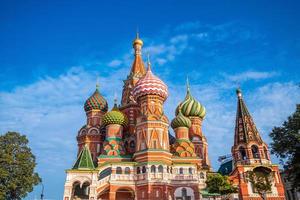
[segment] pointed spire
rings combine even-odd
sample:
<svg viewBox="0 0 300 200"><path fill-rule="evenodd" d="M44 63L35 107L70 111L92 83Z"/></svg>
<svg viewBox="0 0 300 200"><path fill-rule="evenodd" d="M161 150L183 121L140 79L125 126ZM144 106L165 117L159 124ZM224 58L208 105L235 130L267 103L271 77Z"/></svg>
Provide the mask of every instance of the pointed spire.
<svg viewBox="0 0 300 200"><path fill-rule="evenodd" d="M96 90L99 90L100 86L99 81L99 76L97 74L96 83Z"/></svg>
<svg viewBox="0 0 300 200"><path fill-rule="evenodd" d="M85 145L81 151L72 169L93 169L95 168L91 155L90 151L87 145Z"/></svg>
<svg viewBox="0 0 300 200"><path fill-rule="evenodd" d="M139 39L139 30L137 26L136 35L136 39Z"/></svg>
<svg viewBox="0 0 300 200"><path fill-rule="evenodd" d="M242 98L242 92L239 86L236 90L236 95L237 93L238 98Z"/></svg>
<svg viewBox="0 0 300 200"><path fill-rule="evenodd" d="M187 75L186 81L187 93L190 93L190 88L189 79Z"/></svg>
<svg viewBox="0 0 300 200"><path fill-rule="evenodd" d="M117 101L117 95L115 92L114 97L114 106L112 110L118 110L118 107L117 103L118 99Z"/></svg>
<svg viewBox="0 0 300 200"><path fill-rule="evenodd" d="M147 71L151 71L151 66L150 57L149 53L147 53Z"/></svg>
<svg viewBox="0 0 300 200"><path fill-rule="evenodd" d="M142 54L142 50L143 42L139 37L139 32L137 31L135 40L133 42L134 53L135 57L134 61L132 65L131 72L131 74L140 74L138 75L143 76L145 74L145 70L144 65L141 54Z"/></svg>
<svg viewBox="0 0 300 200"><path fill-rule="evenodd" d="M239 87L236 91L236 93L238 98L237 107L236 121L235 136L235 144L242 143L246 142L247 143L250 141L256 141L260 143L262 142L262 140L259 134L248 109L242 97L242 92L240 88Z"/></svg>

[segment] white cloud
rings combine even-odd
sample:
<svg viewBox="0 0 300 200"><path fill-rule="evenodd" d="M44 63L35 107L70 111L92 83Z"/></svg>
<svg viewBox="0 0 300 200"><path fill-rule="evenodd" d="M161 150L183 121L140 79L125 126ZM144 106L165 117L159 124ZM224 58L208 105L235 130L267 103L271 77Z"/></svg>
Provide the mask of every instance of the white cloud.
<svg viewBox="0 0 300 200"><path fill-rule="evenodd" d="M246 71L241 73L232 75L224 74L224 75L227 79L231 81L240 83L243 82L251 80L261 80L271 78L276 76L280 74L277 72L272 71L268 72L258 71Z"/></svg>
<svg viewBox="0 0 300 200"><path fill-rule="evenodd" d="M113 60L107 64L109 65L107 66L113 67L117 67L121 65L122 63L122 61L117 59Z"/></svg>

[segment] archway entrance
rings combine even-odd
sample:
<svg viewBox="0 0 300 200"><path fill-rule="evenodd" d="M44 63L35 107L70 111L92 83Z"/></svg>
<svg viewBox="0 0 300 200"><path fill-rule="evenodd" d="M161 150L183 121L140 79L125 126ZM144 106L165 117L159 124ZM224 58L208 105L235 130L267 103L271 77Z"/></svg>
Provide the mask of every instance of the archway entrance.
<svg viewBox="0 0 300 200"><path fill-rule="evenodd" d="M134 191L133 191L129 189L118 189L116 192L116 199L119 200L134 200Z"/></svg>

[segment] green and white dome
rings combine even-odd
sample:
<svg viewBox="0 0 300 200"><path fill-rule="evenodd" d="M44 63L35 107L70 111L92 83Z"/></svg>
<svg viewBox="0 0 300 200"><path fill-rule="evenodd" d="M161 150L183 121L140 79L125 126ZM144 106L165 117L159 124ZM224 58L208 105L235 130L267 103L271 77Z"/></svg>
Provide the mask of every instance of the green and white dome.
<svg viewBox="0 0 300 200"><path fill-rule="evenodd" d="M185 99L182 103L180 103L176 109L176 115L178 114L179 110L180 107L181 109L181 111L184 116L189 117L199 117L203 119L205 117L206 111L205 107L191 95L190 90L188 85L187 87L187 93Z"/></svg>
<svg viewBox="0 0 300 200"><path fill-rule="evenodd" d="M175 129L179 127L183 127L190 128L191 126L191 120L187 117L184 116L180 110L178 114L173 120L172 119L171 126L174 130Z"/></svg>
<svg viewBox="0 0 300 200"><path fill-rule="evenodd" d="M104 115L103 120L103 124L105 125L114 124L118 124L123 126L127 126L128 122L128 120L126 116L120 111L119 110L116 104L115 104L112 110Z"/></svg>

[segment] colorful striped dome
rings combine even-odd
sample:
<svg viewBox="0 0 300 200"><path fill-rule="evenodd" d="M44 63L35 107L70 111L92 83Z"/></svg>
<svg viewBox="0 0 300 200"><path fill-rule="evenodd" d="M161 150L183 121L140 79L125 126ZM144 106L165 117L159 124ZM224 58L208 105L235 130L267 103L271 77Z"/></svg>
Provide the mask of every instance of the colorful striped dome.
<svg viewBox="0 0 300 200"><path fill-rule="evenodd" d="M195 116L196 117L204 118L206 113L206 110L204 106L193 97L190 93L190 90L188 85L187 92L185 99L182 103L180 103L176 110L176 116L178 113L178 111L181 106L181 111L184 116L189 117Z"/></svg>
<svg viewBox="0 0 300 200"><path fill-rule="evenodd" d="M106 125L113 124L117 124L125 126L127 126L128 122L128 120L126 116L120 111L119 110L116 104L115 104L113 109L109 112L104 115L103 120L103 124Z"/></svg>
<svg viewBox="0 0 300 200"><path fill-rule="evenodd" d="M101 110L103 112L107 112L108 108L108 106L107 102L103 96L100 93L97 87L95 91L95 92L87 99L84 105L84 110L87 112L93 110Z"/></svg>
<svg viewBox="0 0 300 200"><path fill-rule="evenodd" d="M174 130L175 129L179 127L185 127L190 128L191 126L191 120L187 117L184 116L181 112L180 110L178 114L173 120L172 119L171 126Z"/></svg>
<svg viewBox="0 0 300 200"><path fill-rule="evenodd" d="M157 95L161 97L165 100L167 99L168 95L168 89L165 83L158 78L158 77L153 74L151 70L150 63L148 63L148 68L145 76L138 81L134 89L133 90L133 95L136 100L142 96L149 95Z"/></svg>

